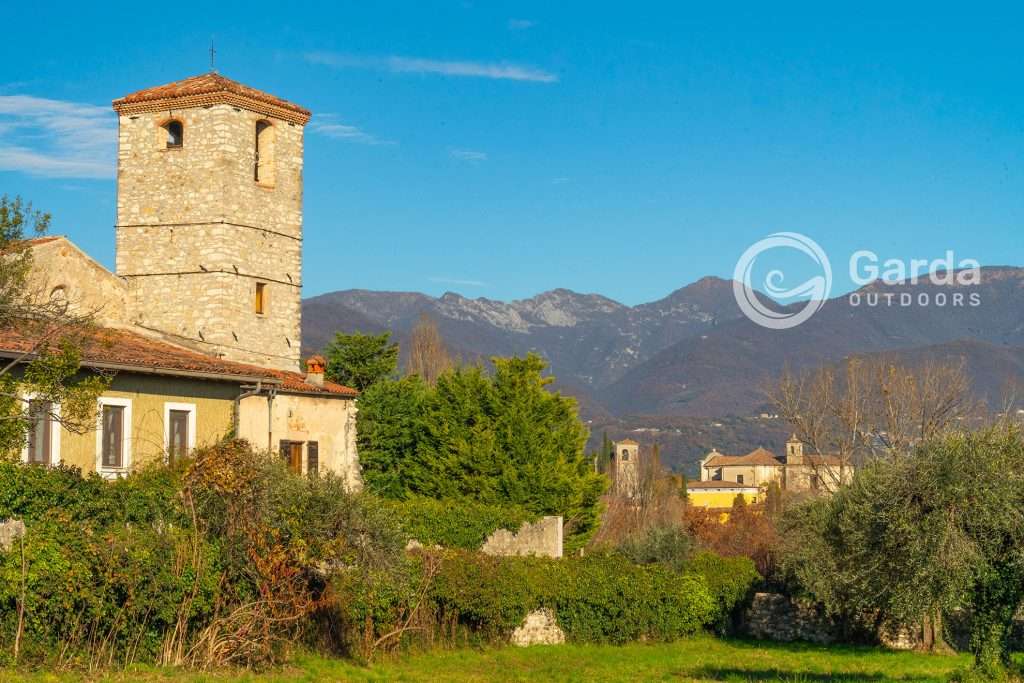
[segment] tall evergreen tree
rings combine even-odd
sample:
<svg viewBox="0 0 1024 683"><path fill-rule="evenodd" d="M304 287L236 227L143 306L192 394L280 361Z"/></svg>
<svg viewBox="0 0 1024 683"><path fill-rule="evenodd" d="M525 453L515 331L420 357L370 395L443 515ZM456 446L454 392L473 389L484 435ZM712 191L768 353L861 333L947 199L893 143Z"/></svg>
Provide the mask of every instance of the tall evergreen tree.
<svg viewBox="0 0 1024 683"><path fill-rule="evenodd" d="M337 333L334 340L327 345L324 352L327 362L326 374L328 379L365 392L372 384L394 375L398 366L399 346L389 341L391 333L385 332L379 335L368 335L357 332L352 334Z"/></svg>
<svg viewBox="0 0 1024 683"><path fill-rule="evenodd" d="M585 453L586 429L577 416L575 400L548 390L553 378L544 376L546 362L532 354L524 358L493 358L494 374L490 377L479 367L455 368L439 376L435 387L429 388L416 378L381 383L364 393L358 417L364 478L370 489L392 497L422 495L439 499L464 499L494 504L519 506L535 514L563 515L569 534L580 543L598 525L598 504L608 479L596 472Z"/></svg>

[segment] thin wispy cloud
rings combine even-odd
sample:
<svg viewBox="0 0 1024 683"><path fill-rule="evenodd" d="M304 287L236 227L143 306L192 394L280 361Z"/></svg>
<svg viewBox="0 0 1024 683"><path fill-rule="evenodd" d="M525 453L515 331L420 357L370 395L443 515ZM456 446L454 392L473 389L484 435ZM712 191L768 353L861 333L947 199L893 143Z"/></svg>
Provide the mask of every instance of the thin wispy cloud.
<svg viewBox="0 0 1024 683"><path fill-rule="evenodd" d="M529 29L535 26L537 22L526 19L516 19L514 18L509 20L508 25L509 30L520 31Z"/></svg>
<svg viewBox="0 0 1024 683"><path fill-rule="evenodd" d="M449 152L452 157L461 161L472 163L479 163L488 159L487 153L482 151L463 149L454 149Z"/></svg>
<svg viewBox="0 0 1024 683"><path fill-rule="evenodd" d="M551 180L551 185L562 185L571 182L571 178L563 176L559 177L556 177Z"/></svg>
<svg viewBox="0 0 1024 683"><path fill-rule="evenodd" d="M477 280L456 278L435 276L428 277L428 280L434 283L473 287L486 287L487 283Z"/></svg>
<svg viewBox="0 0 1024 683"><path fill-rule="evenodd" d="M0 95L0 171L14 171L39 176L59 178L111 178L115 175L116 118L112 110L102 106L23 95Z"/></svg>
<svg viewBox="0 0 1024 683"><path fill-rule="evenodd" d="M386 71L394 73L409 73L432 74L457 77L474 77L501 80L511 80L549 83L558 81L557 75L534 66L503 62L453 61L398 56L376 57L366 57L327 52L312 52L305 55L307 62L339 68L360 68Z"/></svg>
<svg viewBox="0 0 1024 683"><path fill-rule="evenodd" d="M394 141L382 139L361 129L357 126L341 123L334 114L322 114L310 122L310 128L315 132L322 135L347 142L370 145L391 145L398 144Z"/></svg>

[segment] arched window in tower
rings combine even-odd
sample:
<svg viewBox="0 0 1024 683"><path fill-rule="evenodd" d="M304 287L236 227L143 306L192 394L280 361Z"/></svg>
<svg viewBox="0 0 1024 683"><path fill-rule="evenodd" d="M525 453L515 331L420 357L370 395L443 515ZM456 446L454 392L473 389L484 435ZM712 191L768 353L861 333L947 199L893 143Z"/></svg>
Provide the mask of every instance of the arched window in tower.
<svg viewBox="0 0 1024 683"><path fill-rule="evenodd" d="M265 185L274 185L274 127L270 122L261 120L256 123L255 133L254 168L254 178L256 182Z"/></svg>
<svg viewBox="0 0 1024 683"><path fill-rule="evenodd" d="M629 459L629 450L624 448L621 452L621 460L624 461L628 461Z"/></svg>
<svg viewBox="0 0 1024 683"><path fill-rule="evenodd" d="M164 124L163 127L166 132L166 146L168 149L181 148L183 145L183 125L180 121L172 120Z"/></svg>

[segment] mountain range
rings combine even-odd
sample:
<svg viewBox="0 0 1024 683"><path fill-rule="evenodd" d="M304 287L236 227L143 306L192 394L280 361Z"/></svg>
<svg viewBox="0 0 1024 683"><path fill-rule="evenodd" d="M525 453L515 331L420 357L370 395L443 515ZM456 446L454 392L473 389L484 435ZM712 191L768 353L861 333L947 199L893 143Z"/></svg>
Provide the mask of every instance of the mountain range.
<svg viewBox="0 0 1024 683"><path fill-rule="evenodd" d="M601 421L629 416L752 417L769 410L763 390L787 367L794 370L834 362L854 354L893 353L912 363L931 357L963 361L979 395L995 404L1024 376L1024 269L1009 267L984 267L978 284L934 284L929 280L892 284L877 281L849 294L830 299L811 319L794 329L779 331L762 328L742 315L734 299L731 281L708 276L657 301L630 307L601 295L558 289L510 303L449 293L437 298L418 293L345 290L316 296L303 301L303 339L306 353L319 350L339 331L391 332L399 342L405 341L423 313L433 318L452 353L470 362L493 355L538 353L548 359L560 390L578 397L584 417Z"/></svg>

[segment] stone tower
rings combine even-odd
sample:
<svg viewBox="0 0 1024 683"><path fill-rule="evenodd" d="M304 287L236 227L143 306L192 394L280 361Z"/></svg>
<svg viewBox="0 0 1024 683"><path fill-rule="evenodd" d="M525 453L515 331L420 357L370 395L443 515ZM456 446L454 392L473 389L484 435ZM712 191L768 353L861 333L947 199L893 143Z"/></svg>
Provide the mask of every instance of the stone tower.
<svg viewBox="0 0 1024 683"><path fill-rule="evenodd" d="M803 444L794 433L786 443L786 464L791 465L800 465L804 464L803 457Z"/></svg>
<svg viewBox="0 0 1024 683"><path fill-rule="evenodd" d="M614 443L614 452L612 460L615 490L618 495L633 497L637 494L639 487L639 443L630 439L626 439Z"/></svg>
<svg viewBox="0 0 1024 683"><path fill-rule="evenodd" d="M131 293L130 322L173 337L176 341L225 358L278 369L299 370L300 349L303 129L311 114L300 106L211 73L130 94L112 103L119 116L118 182L116 241L116 272L128 281Z"/></svg>

